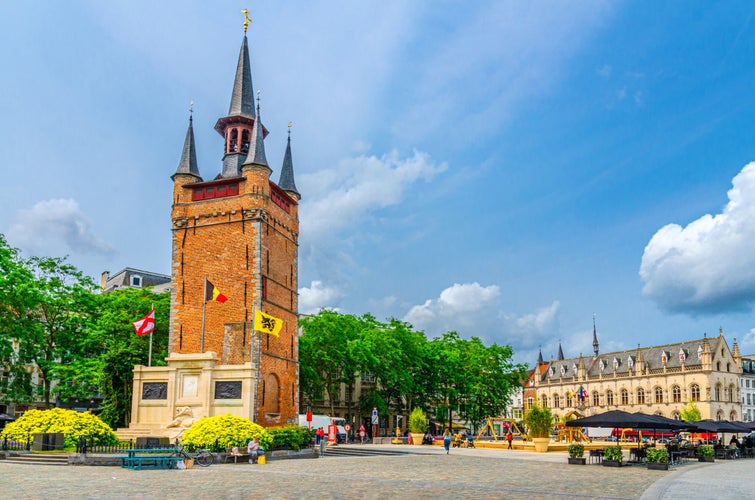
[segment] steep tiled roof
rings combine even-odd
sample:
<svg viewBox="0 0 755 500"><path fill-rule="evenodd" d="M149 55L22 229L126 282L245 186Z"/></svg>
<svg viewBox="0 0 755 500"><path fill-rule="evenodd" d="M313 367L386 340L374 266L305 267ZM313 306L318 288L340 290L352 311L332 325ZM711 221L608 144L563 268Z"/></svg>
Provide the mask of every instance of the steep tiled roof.
<svg viewBox="0 0 755 500"><path fill-rule="evenodd" d="M290 128L289 128L287 144L278 185L285 191L294 193L300 197L295 184L294 177L293 164L291 150L291 143Z"/></svg>
<svg viewBox="0 0 755 500"><path fill-rule="evenodd" d="M698 348L702 352L704 339L694 340L644 348L639 348L601 354L591 359L589 364L586 368L588 376L598 376L601 372L605 375L611 374L615 371L619 374L626 373L637 363L638 355L650 370L663 368L663 360L665 356L667 368L677 368L681 366L681 358L683 354L685 366L692 368L700 366L702 361L698 357ZM562 360L551 361L541 379L545 381L552 379L569 379L576 378L581 357L575 357Z"/></svg>
<svg viewBox="0 0 755 500"><path fill-rule="evenodd" d="M174 175L183 174L193 175L194 176L201 180L198 168L194 138L193 127L193 118L190 116L189 124L187 130L183 149L180 161L176 171Z"/></svg>

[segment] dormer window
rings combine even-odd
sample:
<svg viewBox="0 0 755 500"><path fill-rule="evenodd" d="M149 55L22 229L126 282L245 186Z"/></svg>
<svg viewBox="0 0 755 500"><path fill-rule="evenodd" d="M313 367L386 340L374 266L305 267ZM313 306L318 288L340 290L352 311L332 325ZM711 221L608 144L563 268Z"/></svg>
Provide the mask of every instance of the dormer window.
<svg viewBox="0 0 755 500"><path fill-rule="evenodd" d="M142 277L137 275L132 275L130 278L131 286L139 288L142 287Z"/></svg>

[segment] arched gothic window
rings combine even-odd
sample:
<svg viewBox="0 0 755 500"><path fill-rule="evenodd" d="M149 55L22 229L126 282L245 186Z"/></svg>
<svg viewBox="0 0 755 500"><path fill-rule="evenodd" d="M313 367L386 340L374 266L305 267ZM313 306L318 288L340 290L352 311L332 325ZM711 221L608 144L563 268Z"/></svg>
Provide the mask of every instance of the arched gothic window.
<svg viewBox="0 0 755 500"><path fill-rule="evenodd" d="M690 388L691 400L694 401L699 402L700 400L700 389L699 385L695 384L693 384Z"/></svg>
<svg viewBox="0 0 755 500"><path fill-rule="evenodd" d="M681 401L681 390L679 386L678 385L674 385L673 387L672 385L672 401L675 403L680 403Z"/></svg>
<svg viewBox="0 0 755 500"><path fill-rule="evenodd" d="M658 404L663 403L663 391L661 387L656 387L654 391L655 397L655 403Z"/></svg>
<svg viewBox="0 0 755 500"><path fill-rule="evenodd" d="M645 392L643 388L638 388L637 391L637 404L644 404L645 402Z"/></svg>

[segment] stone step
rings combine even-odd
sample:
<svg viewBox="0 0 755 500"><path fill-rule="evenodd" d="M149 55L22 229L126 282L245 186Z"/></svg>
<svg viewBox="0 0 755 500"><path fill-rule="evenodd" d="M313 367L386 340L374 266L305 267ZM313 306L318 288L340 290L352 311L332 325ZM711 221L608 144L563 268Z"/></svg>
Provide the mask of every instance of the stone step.
<svg viewBox="0 0 755 500"><path fill-rule="evenodd" d="M371 447L367 447L360 445L340 445L336 446L327 446L325 450L325 456L350 456L354 457L363 456L399 456L408 454L409 452L400 450L386 449Z"/></svg>
<svg viewBox="0 0 755 500"><path fill-rule="evenodd" d="M48 454L20 453L9 455L4 459L4 463L13 463L31 465L48 465L65 466L69 465L69 453Z"/></svg>

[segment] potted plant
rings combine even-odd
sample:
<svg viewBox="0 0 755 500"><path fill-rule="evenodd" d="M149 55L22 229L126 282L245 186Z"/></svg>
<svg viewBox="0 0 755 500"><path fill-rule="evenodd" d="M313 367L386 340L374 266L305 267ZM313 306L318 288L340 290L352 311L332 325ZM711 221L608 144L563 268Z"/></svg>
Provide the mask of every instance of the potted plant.
<svg viewBox="0 0 755 500"><path fill-rule="evenodd" d="M427 419L424 411L416 406L410 414L408 424L412 439L413 445L421 445L424 437L424 434L427 429Z"/></svg>
<svg viewBox="0 0 755 500"><path fill-rule="evenodd" d="M698 446L697 451L698 461L703 462L714 462L714 446L707 444L703 444Z"/></svg>
<svg viewBox="0 0 755 500"><path fill-rule="evenodd" d="M608 446L604 448L604 455L602 463L603 466L616 467L621 467L623 459L623 454L620 445L615 445L613 446Z"/></svg>
<svg viewBox="0 0 755 500"><path fill-rule="evenodd" d="M669 454L667 449L663 448L650 448L646 450L646 464L648 469L657 470L668 470L669 464Z"/></svg>
<svg viewBox="0 0 755 500"><path fill-rule="evenodd" d="M579 443L571 443L568 448L568 452L569 456L568 461L569 464L578 464L585 465L586 459L583 457L584 453L584 446Z"/></svg>
<svg viewBox="0 0 755 500"><path fill-rule="evenodd" d="M550 408L535 405L525 414L524 422L528 429L529 437L531 437L534 444L536 452L547 452L548 446L550 439L550 434L553 423L553 418Z"/></svg>

